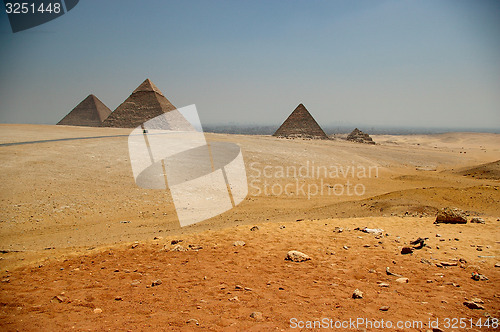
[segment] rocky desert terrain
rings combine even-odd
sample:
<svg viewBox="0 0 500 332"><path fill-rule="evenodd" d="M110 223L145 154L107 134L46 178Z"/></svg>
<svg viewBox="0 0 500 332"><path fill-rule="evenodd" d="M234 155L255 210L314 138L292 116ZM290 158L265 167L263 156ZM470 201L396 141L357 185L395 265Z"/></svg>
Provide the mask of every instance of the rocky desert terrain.
<svg viewBox="0 0 500 332"><path fill-rule="evenodd" d="M253 331L310 329L427 331L497 330L500 317L500 170L500 134L450 133L435 135L372 135L375 145L356 143L338 139L326 140L281 139L269 136L206 134L206 140L237 143L242 149L249 187L248 197L233 209L211 219L181 229L169 191L137 188L130 165L127 143L128 129L35 125L0 125L0 175L3 186L0 198L0 328L5 331L72 330L174 330ZM438 210L447 207L459 208L467 215L467 224L434 224ZM307 255L303 261L286 260L288 252L295 250ZM410 243L423 238L425 246ZM485 223L470 222L477 217Z"/></svg>

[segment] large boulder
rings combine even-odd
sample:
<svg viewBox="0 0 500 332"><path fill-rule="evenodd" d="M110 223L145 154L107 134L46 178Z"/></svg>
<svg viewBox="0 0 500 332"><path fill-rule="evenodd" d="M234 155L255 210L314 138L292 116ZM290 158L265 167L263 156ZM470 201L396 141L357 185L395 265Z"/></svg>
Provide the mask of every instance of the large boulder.
<svg viewBox="0 0 500 332"><path fill-rule="evenodd" d="M462 224L466 224L467 222L467 216L465 212L459 209L447 207L440 210L437 215L434 223L439 223Z"/></svg>

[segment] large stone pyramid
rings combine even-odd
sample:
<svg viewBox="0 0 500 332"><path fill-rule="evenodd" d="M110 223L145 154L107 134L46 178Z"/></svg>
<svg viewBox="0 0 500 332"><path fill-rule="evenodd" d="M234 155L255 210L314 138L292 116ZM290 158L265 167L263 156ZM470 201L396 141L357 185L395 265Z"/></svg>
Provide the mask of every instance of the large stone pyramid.
<svg viewBox="0 0 500 332"><path fill-rule="evenodd" d="M61 120L56 124L59 125L84 126L98 127L101 126L102 122L111 114L111 110L105 105L95 96L91 93Z"/></svg>
<svg viewBox="0 0 500 332"><path fill-rule="evenodd" d="M328 137L309 112L308 111L303 104L299 104L297 107L290 115L273 135L278 137L297 138L324 139L329 139Z"/></svg>
<svg viewBox="0 0 500 332"><path fill-rule="evenodd" d="M140 86L136 88L130 96L120 105L111 114L101 125L105 127L135 128L147 121L165 113L171 112L177 110L155 85L147 78ZM163 129L170 129L174 123L180 128L192 128L190 124L177 111L170 113L169 122L170 128L160 128ZM171 120L175 117L175 121Z"/></svg>

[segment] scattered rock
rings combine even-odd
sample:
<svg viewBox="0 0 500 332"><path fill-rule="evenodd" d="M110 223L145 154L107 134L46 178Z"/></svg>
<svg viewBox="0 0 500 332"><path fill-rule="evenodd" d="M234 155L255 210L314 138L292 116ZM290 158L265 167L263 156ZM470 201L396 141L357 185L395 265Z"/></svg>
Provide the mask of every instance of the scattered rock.
<svg viewBox="0 0 500 332"><path fill-rule="evenodd" d="M198 320L192 318L188 320L185 322L188 324L200 325L199 324Z"/></svg>
<svg viewBox="0 0 500 332"><path fill-rule="evenodd" d="M154 281L153 281L151 286L153 287L161 285L162 283L161 279L159 279Z"/></svg>
<svg viewBox="0 0 500 332"><path fill-rule="evenodd" d="M181 239L177 240L175 239L171 241L171 245L173 245L177 244L181 242L183 242L183 240Z"/></svg>
<svg viewBox="0 0 500 332"><path fill-rule="evenodd" d="M402 277L403 276L395 273L392 273L389 269L389 267L386 267L386 274L389 275L398 277Z"/></svg>
<svg viewBox="0 0 500 332"><path fill-rule="evenodd" d="M200 245L195 245L191 244L187 246L190 248L188 249L195 251L197 251L202 249L204 248Z"/></svg>
<svg viewBox="0 0 500 332"><path fill-rule="evenodd" d="M337 227L335 227L334 232L338 233L342 233L343 232L343 228Z"/></svg>
<svg viewBox="0 0 500 332"><path fill-rule="evenodd" d="M234 302L239 302L240 301L238 297L239 296L235 296L233 297L228 299L229 301Z"/></svg>
<svg viewBox="0 0 500 332"><path fill-rule="evenodd" d="M365 227L363 228L356 228L353 230L358 230L365 233L372 234L381 234L385 231L382 229L372 229Z"/></svg>
<svg viewBox="0 0 500 332"><path fill-rule="evenodd" d="M409 281L409 279L404 277L402 277L395 280L395 281L399 283L408 283Z"/></svg>
<svg viewBox="0 0 500 332"><path fill-rule="evenodd" d="M467 222L467 216L465 212L459 209L455 208L446 207L439 211L436 217L435 224L438 223L462 224L466 224Z"/></svg>
<svg viewBox="0 0 500 332"><path fill-rule="evenodd" d="M58 295L54 296L51 300L51 302L56 303L61 303L66 301L66 297L62 295Z"/></svg>
<svg viewBox="0 0 500 332"><path fill-rule="evenodd" d="M478 298L472 298L471 301L475 303L484 304L484 301L482 299Z"/></svg>
<svg viewBox="0 0 500 332"><path fill-rule="evenodd" d="M480 274L477 272L472 272L472 279L477 281L482 280L490 280L484 275Z"/></svg>
<svg viewBox="0 0 500 332"><path fill-rule="evenodd" d="M254 226L249 230L251 231L255 231L259 230L259 227L258 226Z"/></svg>
<svg viewBox="0 0 500 332"><path fill-rule="evenodd" d="M102 313L102 309L100 308L96 308L92 311L96 314L98 314Z"/></svg>
<svg viewBox="0 0 500 332"><path fill-rule="evenodd" d="M387 283L379 283L378 286L381 287L388 287L391 286Z"/></svg>
<svg viewBox="0 0 500 332"><path fill-rule="evenodd" d="M250 317L256 320L262 320L263 318L263 314L260 312L252 312L250 315Z"/></svg>
<svg viewBox="0 0 500 332"><path fill-rule="evenodd" d="M299 251L293 250L287 253L285 260L287 260L295 262L301 262L306 261L311 259L309 256Z"/></svg>
<svg viewBox="0 0 500 332"><path fill-rule="evenodd" d="M456 266L459 264L456 262L446 262L444 261L439 263L443 266Z"/></svg>
<svg viewBox="0 0 500 332"><path fill-rule="evenodd" d="M363 298L363 292L358 289L355 289L352 295L353 300L354 299L358 299Z"/></svg>
<svg viewBox="0 0 500 332"><path fill-rule="evenodd" d="M413 248L409 247L403 247L401 251L401 254L408 254L413 253Z"/></svg>
<svg viewBox="0 0 500 332"><path fill-rule="evenodd" d="M235 241L233 244L233 246L244 246L247 244L243 241Z"/></svg>
<svg viewBox="0 0 500 332"><path fill-rule="evenodd" d="M121 224L125 224L132 223L130 221L120 221Z"/></svg>
<svg viewBox="0 0 500 332"><path fill-rule="evenodd" d="M410 242L410 244L415 245L413 246L417 246L413 248L415 249L419 249L423 248L426 244L425 245L425 241L429 239L430 238L423 238L419 237L415 240Z"/></svg>
<svg viewBox="0 0 500 332"><path fill-rule="evenodd" d="M284 229L287 228L283 225L282 224L279 228L282 229Z"/></svg>
<svg viewBox="0 0 500 332"><path fill-rule="evenodd" d="M383 306L378 309L381 311L388 311L389 310L389 306Z"/></svg>
<svg viewBox="0 0 500 332"><path fill-rule="evenodd" d="M485 224L485 220L482 218L478 217L474 217L472 218L471 218L470 222L472 223L476 223Z"/></svg>
<svg viewBox="0 0 500 332"><path fill-rule="evenodd" d="M177 244L169 251L174 251L183 252L188 251L188 249L179 244Z"/></svg>
<svg viewBox="0 0 500 332"><path fill-rule="evenodd" d="M483 310L486 308L480 304L476 303L472 301L465 301L462 303L470 309L476 309Z"/></svg>

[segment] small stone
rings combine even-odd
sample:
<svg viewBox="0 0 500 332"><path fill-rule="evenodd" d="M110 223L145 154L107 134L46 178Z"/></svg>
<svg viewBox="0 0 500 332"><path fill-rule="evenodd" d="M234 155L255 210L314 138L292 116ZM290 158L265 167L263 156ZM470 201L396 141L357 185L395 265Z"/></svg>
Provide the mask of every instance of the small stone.
<svg viewBox="0 0 500 332"><path fill-rule="evenodd" d="M181 242L183 242L183 240L181 239L177 240L175 239L171 241L171 245L173 245L177 244Z"/></svg>
<svg viewBox="0 0 500 332"><path fill-rule="evenodd" d="M363 292L358 289L355 289L352 295L353 300L354 299L358 299L363 298Z"/></svg>
<svg viewBox="0 0 500 332"><path fill-rule="evenodd" d="M282 224L279 228L282 229L284 229L287 228L283 225Z"/></svg>
<svg viewBox="0 0 500 332"><path fill-rule="evenodd" d="M403 247L401 251L401 254L408 254L413 253L413 248L409 247Z"/></svg>
<svg viewBox="0 0 500 332"><path fill-rule="evenodd" d="M235 285L235 290L243 290L244 289L243 286L239 285Z"/></svg>
<svg viewBox="0 0 500 332"><path fill-rule="evenodd" d="M204 248L200 245L197 245L191 244L189 246L188 244L188 248L191 250L196 251L203 249Z"/></svg>
<svg viewBox="0 0 500 332"><path fill-rule="evenodd" d="M475 303L484 304L484 301L482 299L478 298L472 298L471 301Z"/></svg>
<svg viewBox="0 0 500 332"><path fill-rule="evenodd" d="M378 309L381 311L388 311L389 310L389 306L383 306Z"/></svg>
<svg viewBox="0 0 500 332"><path fill-rule="evenodd" d="M395 280L396 282L401 283L408 283L409 281L409 279L404 277L400 278L399 278Z"/></svg>
<svg viewBox="0 0 500 332"><path fill-rule="evenodd" d="M496 263L495 266L496 268L500 268L500 263Z"/></svg>
<svg viewBox="0 0 500 332"><path fill-rule="evenodd" d="M184 252L189 250L188 249L179 244L176 244L170 251Z"/></svg>
<svg viewBox="0 0 500 332"><path fill-rule="evenodd" d="M344 244L343 249L348 250L349 248L349 247L345 245Z"/></svg>
<svg viewBox="0 0 500 332"><path fill-rule="evenodd" d="M100 308L96 308L92 311L96 314L98 314L102 313L102 309Z"/></svg>
<svg viewBox="0 0 500 332"><path fill-rule="evenodd" d="M472 301L465 301L462 303L470 309L476 309L483 310L486 308L480 304L476 303Z"/></svg>
<svg viewBox="0 0 500 332"><path fill-rule="evenodd" d="M63 302L67 299L63 296L61 295L58 295L54 296L51 300L51 302L56 303L54 302L61 303Z"/></svg>
<svg viewBox="0 0 500 332"><path fill-rule="evenodd" d="M311 259L309 256L299 251L293 250L287 253L285 260L289 260L295 262L301 262L306 261Z"/></svg>
<svg viewBox="0 0 500 332"><path fill-rule="evenodd" d="M158 280L153 281L151 286L153 287L158 286L162 284L162 280L160 279L156 279Z"/></svg>
<svg viewBox="0 0 500 332"><path fill-rule="evenodd" d="M249 230L251 231L255 231L259 230L259 227L258 226L254 226Z"/></svg>
<svg viewBox="0 0 500 332"><path fill-rule="evenodd" d="M472 223L474 223L485 224L485 220L482 218L478 217L474 217L469 221Z"/></svg>
<svg viewBox="0 0 500 332"><path fill-rule="evenodd" d="M153 240L159 240L163 239L163 237L157 236L155 236Z"/></svg>
<svg viewBox="0 0 500 332"><path fill-rule="evenodd" d="M192 318L188 320L185 322L188 324L200 325L199 324L198 320Z"/></svg>
<svg viewBox="0 0 500 332"><path fill-rule="evenodd" d="M391 286L387 283L379 283L378 286L381 287L388 287Z"/></svg>
<svg viewBox="0 0 500 332"><path fill-rule="evenodd" d="M456 266L459 264L456 262L446 262L444 261L439 263L443 266Z"/></svg>
<svg viewBox="0 0 500 332"><path fill-rule="evenodd" d="M235 241L233 244L233 246L244 246L247 244L243 241Z"/></svg>
<svg viewBox="0 0 500 332"><path fill-rule="evenodd" d="M263 318L263 314L260 312L252 312L250 315L250 317L256 320L262 320Z"/></svg>
<svg viewBox="0 0 500 332"><path fill-rule="evenodd" d="M441 237L441 235L440 234L436 234L436 237Z"/></svg>
<svg viewBox="0 0 500 332"><path fill-rule="evenodd" d="M372 273L376 273L376 270L372 269L368 269L370 270L367 272Z"/></svg>
<svg viewBox="0 0 500 332"><path fill-rule="evenodd" d="M234 302L239 302L240 301L238 297L239 296L235 296L233 297L228 299L229 301Z"/></svg>
<svg viewBox="0 0 500 332"><path fill-rule="evenodd" d="M123 300L121 296L118 296L114 298L116 299L114 300L118 301L122 301Z"/></svg>
<svg viewBox="0 0 500 332"><path fill-rule="evenodd" d="M429 283L433 283L435 281L432 280L428 280L425 282Z"/></svg>

